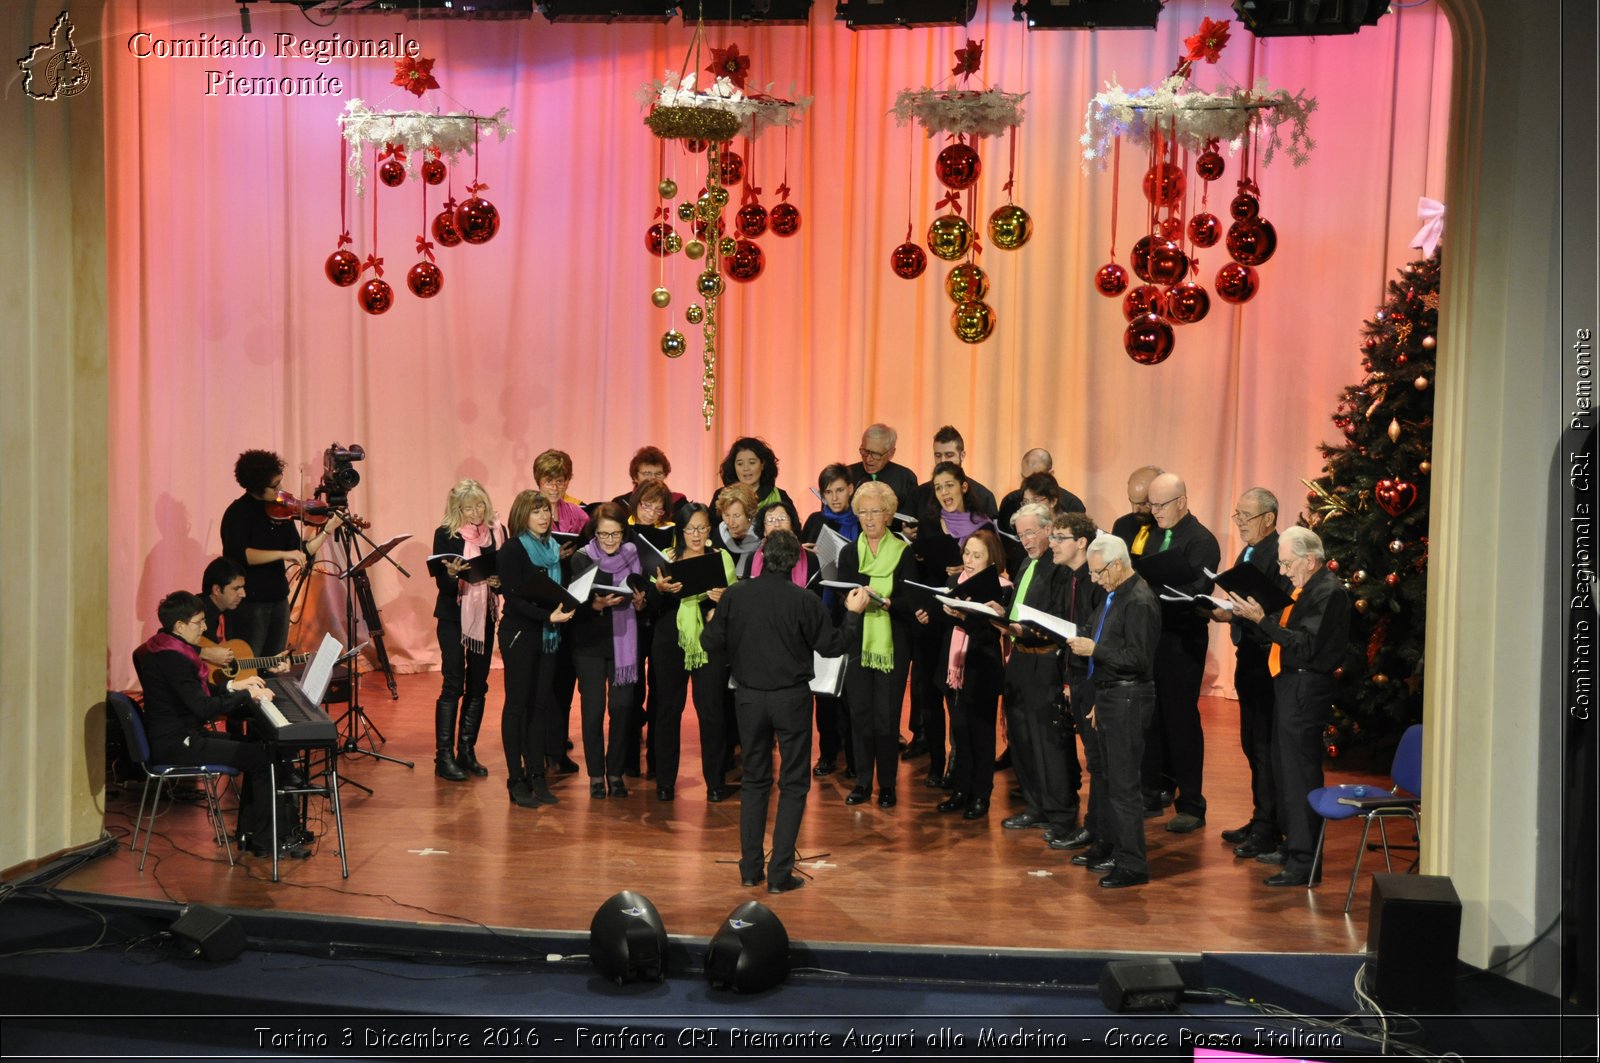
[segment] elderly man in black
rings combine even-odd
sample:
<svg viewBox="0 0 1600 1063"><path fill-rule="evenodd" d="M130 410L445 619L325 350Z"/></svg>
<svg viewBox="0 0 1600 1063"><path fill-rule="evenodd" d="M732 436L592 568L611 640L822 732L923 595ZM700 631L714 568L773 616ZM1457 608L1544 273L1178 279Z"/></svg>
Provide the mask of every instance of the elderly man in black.
<svg viewBox="0 0 1600 1063"><path fill-rule="evenodd" d="M1204 739L1198 704L1209 640L1208 616L1186 601L1161 601L1162 627L1156 662L1157 715L1145 751L1144 785L1147 791L1161 791L1164 773L1171 772L1176 814L1165 826L1172 833L1190 833L1205 825L1206 803L1202 790ZM1190 513L1184 481L1174 474L1164 473L1150 482L1148 500L1155 523L1145 550L1145 558L1177 551L1189 578L1168 581L1175 590L1191 595L1207 592L1213 584L1201 569L1216 571L1221 559L1217 538Z"/></svg>
<svg viewBox="0 0 1600 1063"><path fill-rule="evenodd" d="M1319 818L1306 797L1324 784L1321 735L1331 716L1334 685L1332 674L1348 648L1350 601L1338 577L1327 569L1322 540L1308 529L1293 526L1280 535L1277 554L1278 567L1293 585L1291 605L1278 615L1268 615L1254 599L1233 597L1236 611L1242 620L1255 622L1271 643L1267 667L1273 676L1275 713L1272 741L1272 758L1280 811L1287 833L1285 861L1281 871L1264 880L1269 887L1308 885Z"/></svg>
<svg viewBox="0 0 1600 1063"><path fill-rule="evenodd" d="M1107 790L1109 834L1072 860L1104 875L1099 886L1112 889L1145 884L1149 881L1139 780L1145 732L1155 711L1156 697L1152 673L1162 626L1160 605L1150 588L1132 569L1125 542L1114 536L1100 534L1088 548L1087 565L1093 580L1107 592L1104 600L1080 630L1091 632L1069 640L1068 648L1075 656L1088 658L1093 702L1085 715L1096 731Z"/></svg>
<svg viewBox="0 0 1600 1063"><path fill-rule="evenodd" d="M772 781L772 748L776 736L781 760L780 794L767 875L769 893L781 893L802 887L805 882L793 874L796 841L811 783L810 760L812 725L810 681L813 677L813 652L826 657L842 655L853 642L859 644L861 617L870 599L864 587L852 590L847 597L844 627L836 628L818 597L794 585L789 576L800 555L800 544L790 530L771 531L763 545L763 570L756 578L736 582L722 597L702 635L703 649L712 654L726 653L736 685L735 701L744 760L740 821L741 875L745 887L762 882L763 839Z"/></svg>
<svg viewBox="0 0 1600 1063"><path fill-rule="evenodd" d="M1234 852L1239 858L1266 857L1270 863L1283 835L1272 768L1273 681L1268 669L1269 640L1257 625L1244 621L1231 611L1214 610L1212 619L1230 623L1230 636L1237 650L1234 683L1239 703L1240 743L1250 769L1253 806L1251 819L1239 828L1221 831L1222 839L1235 846ZM1278 541L1278 499L1266 488L1254 487L1242 492L1231 517L1244 545L1234 565L1250 564L1279 584L1286 593L1291 589L1288 579L1277 571Z"/></svg>
<svg viewBox="0 0 1600 1063"><path fill-rule="evenodd" d="M873 481L885 483L902 502L909 502L918 485L914 471L893 461L897 446L897 433L891 426L875 422L864 431L858 451L860 460L847 466L847 471L852 484L857 487L866 482Z"/></svg>

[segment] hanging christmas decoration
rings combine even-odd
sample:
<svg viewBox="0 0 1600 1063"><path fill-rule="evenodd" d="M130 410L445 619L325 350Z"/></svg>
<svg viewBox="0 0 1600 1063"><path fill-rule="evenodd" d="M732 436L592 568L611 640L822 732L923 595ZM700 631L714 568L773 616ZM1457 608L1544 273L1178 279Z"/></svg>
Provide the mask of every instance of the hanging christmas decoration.
<svg viewBox="0 0 1600 1063"><path fill-rule="evenodd" d="M976 145L982 139L1007 134L1010 138L1010 172L1003 186L1007 201L988 215L987 230L991 244L1006 251L1017 250L1030 240L1034 223L1026 210L1012 202L1016 176L1016 130L1023 120L1022 102L1027 94L1006 93L996 88L968 86L982 68L983 41L969 41L956 51L951 77L961 84L900 91L892 112L901 126L916 121L930 138L943 135L948 141L935 158L935 173L945 192L933 207L940 212L927 227L926 248L943 261L960 262L946 278L946 291L959 303L952 317L952 329L963 343L979 343L991 336L995 325L994 311L983 301L988 279L975 263L983 248L969 216L976 220L977 192L985 166ZM891 253L891 267L897 276L912 280L924 271L927 257L909 241L914 223L908 219L908 240ZM960 297L977 291L973 298Z"/></svg>
<svg viewBox="0 0 1600 1063"><path fill-rule="evenodd" d="M423 230L416 236L416 250L422 258L408 270L407 285L410 291L419 298L431 298L442 290L443 274L436 262L433 243L427 239L428 219L426 185L424 185L421 207Z"/></svg>
<svg viewBox="0 0 1600 1063"><path fill-rule="evenodd" d="M1111 296L1121 292L1110 280L1116 267L1116 232L1121 145L1125 141L1147 149L1148 159L1140 184L1147 205L1144 232L1129 251L1133 272L1149 283L1170 286L1162 319L1190 325L1207 316L1210 295L1191 275L1201 272L1196 252L1223 243L1231 259L1216 274L1213 284L1220 299L1235 305L1250 301L1260 288L1256 269L1271 259L1278 245L1274 226L1260 215L1260 189L1254 165L1269 163L1279 150L1287 150L1297 167L1306 161L1313 146L1306 123L1317 103L1302 92L1293 95L1258 82L1253 89L1209 94L1195 89L1191 80L1195 63L1215 64L1229 39L1229 22L1204 18L1196 34L1185 39L1185 50L1172 74L1158 84L1129 92L1113 81L1090 101L1081 140L1085 165L1113 166L1111 261L1095 273L1095 290ZM1229 205L1231 223L1224 232L1222 221L1208 209L1210 188L1229 168L1219 149L1225 145L1232 154L1242 154L1236 193ZM1169 343L1157 359L1149 355L1167 335L1147 326L1135 339L1131 325L1124 339L1130 356L1143 364L1156 364L1172 353ZM1200 189L1200 208L1184 219L1191 188L1186 178L1187 157L1193 152Z"/></svg>

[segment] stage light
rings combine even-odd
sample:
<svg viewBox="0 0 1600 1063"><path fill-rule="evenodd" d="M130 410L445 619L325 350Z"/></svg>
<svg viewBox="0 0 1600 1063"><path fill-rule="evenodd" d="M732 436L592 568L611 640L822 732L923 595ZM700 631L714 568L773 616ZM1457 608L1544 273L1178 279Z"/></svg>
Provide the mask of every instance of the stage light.
<svg viewBox="0 0 1600 1063"><path fill-rule="evenodd" d="M759 902L749 901L736 908L723 922L710 940L704 968L713 988L730 988L739 993L760 992L783 981L789 972L788 935L777 915Z"/></svg>
<svg viewBox="0 0 1600 1063"><path fill-rule="evenodd" d="M650 22L665 23L677 13L677 4L671 0L544 0L537 5L548 21L555 23L608 23L623 22L646 23Z"/></svg>
<svg viewBox="0 0 1600 1063"><path fill-rule="evenodd" d="M1356 33L1364 26L1374 25L1390 8L1389 0L1233 0L1233 9L1244 26L1256 37L1324 36Z"/></svg>
<svg viewBox="0 0 1600 1063"><path fill-rule="evenodd" d="M836 9L836 19L844 21L849 29L869 28L966 25L975 14L976 0L840 0Z"/></svg>
<svg viewBox="0 0 1600 1063"><path fill-rule="evenodd" d="M1019 0L1013 4L1014 21L1026 21L1028 29L1155 29L1162 7L1162 0Z"/></svg>
<svg viewBox="0 0 1600 1063"><path fill-rule="evenodd" d="M706 10L704 21L707 25L808 25L812 0L734 0L730 3L723 0L708 5L716 10ZM683 4L686 22L690 17L688 4Z"/></svg>
<svg viewBox="0 0 1600 1063"><path fill-rule="evenodd" d="M635 979L651 979L664 982L668 938L660 917L652 903L640 894L625 890L613 896L601 905L592 919L590 934L590 962L607 978L620 984Z"/></svg>

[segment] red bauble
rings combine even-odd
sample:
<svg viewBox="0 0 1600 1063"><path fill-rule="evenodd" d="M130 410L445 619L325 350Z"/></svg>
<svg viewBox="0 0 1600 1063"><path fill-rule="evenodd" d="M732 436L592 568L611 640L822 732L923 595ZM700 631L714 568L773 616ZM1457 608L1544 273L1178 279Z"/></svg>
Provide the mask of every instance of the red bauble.
<svg viewBox="0 0 1600 1063"><path fill-rule="evenodd" d="M936 173L942 184L951 189L959 191L968 188L977 181L981 172L981 160L977 152L969 145L957 142L943 149L936 158Z"/></svg>
<svg viewBox="0 0 1600 1063"><path fill-rule="evenodd" d="M1163 206L1170 206L1178 203L1184 192L1185 180L1182 168L1169 163L1163 162L1149 168L1144 176L1142 184L1144 195L1152 203Z"/></svg>
<svg viewBox="0 0 1600 1063"><path fill-rule="evenodd" d="M789 203L780 203L771 208L769 215L769 225L774 234L781 236L789 236L797 232L801 224L801 215L798 209Z"/></svg>
<svg viewBox="0 0 1600 1063"><path fill-rule="evenodd" d="M407 176L404 165L395 159L388 159L381 164L378 169L378 176L382 183L391 188L401 186L405 181Z"/></svg>
<svg viewBox="0 0 1600 1063"><path fill-rule="evenodd" d="M744 164L742 157L737 152L726 150L720 154L721 182L723 186L730 186L739 184L742 179Z"/></svg>
<svg viewBox="0 0 1600 1063"><path fill-rule="evenodd" d="M1172 241L1178 240L1182 235L1184 228L1183 220L1175 214L1162 219L1157 222L1157 231L1163 240Z"/></svg>
<svg viewBox="0 0 1600 1063"><path fill-rule="evenodd" d="M1173 351L1174 337L1172 326L1157 314L1146 314L1131 321L1124 333L1125 350L1131 359L1142 365L1156 365L1166 360Z"/></svg>
<svg viewBox="0 0 1600 1063"><path fill-rule="evenodd" d="M921 245L913 242L907 242L896 247L891 254L891 268L896 275L903 279L911 280L917 278L926 270L927 256Z"/></svg>
<svg viewBox="0 0 1600 1063"><path fill-rule="evenodd" d="M1190 220L1187 229L1189 238L1197 248L1210 248L1219 241L1222 231L1219 219L1213 214L1205 212L1194 215Z"/></svg>
<svg viewBox="0 0 1600 1063"><path fill-rule="evenodd" d="M1157 243L1157 237L1150 235L1145 235L1135 242L1130 252L1130 262L1133 272L1142 280L1148 282L1152 280L1149 270L1149 265L1152 248Z"/></svg>
<svg viewBox="0 0 1600 1063"><path fill-rule="evenodd" d="M645 243L648 253L657 256L664 256L669 253L667 249L668 240L674 233L673 227L661 221L650 226L646 231Z"/></svg>
<svg viewBox="0 0 1600 1063"><path fill-rule="evenodd" d="M1128 277L1127 270L1116 262L1111 262L1100 268L1097 272L1094 280L1095 288L1099 293L1108 297L1114 297L1123 293L1128 287Z"/></svg>
<svg viewBox="0 0 1600 1063"><path fill-rule="evenodd" d="M685 150L691 154L700 154L706 152L709 146L706 141L698 139L687 139L684 143Z"/></svg>
<svg viewBox="0 0 1600 1063"><path fill-rule="evenodd" d="M1276 248L1276 233L1271 223L1259 218L1254 218L1234 222L1229 228L1225 246L1233 260L1248 266L1259 266L1271 258Z"/></svg>
<svg viewBox="0 0 1600 1063"><path fill-rule="evenodd" d="M427 184L436 186L444 182L448 174L448 169L442 161L436 158L430 158L423 162L420 170L422 178Z"/></svg>
<svg viewBox="0 0 1600 1063"><path fill-rule="evenodd" d="M360 261L355 254L347 250L341 249L331 254L325 262L325 274L331 282L340 287L347 287L355 284L359 278L361 270Z"/></svg>
<svg viewBox="0 0 1600 1063"><path fill-rule="evenodd" d="M1218 152L1214 150L1207 150L1197 157L1195 167L1197 174L1206 181L1213 181L1222 176L1225 170L1225 162Z"/></svg>
<svg viewBox="0 0 1600 1063"><path fill-rule="evenodd" d="M472 244L483 244L492 239L498 231L500 220L497 209L488 200L474 195L457 208L455 220L457 229L465 241Z"/></svg>
<svg viewBox="0 0 1600 1063"><path fill-rule="evenodd" d="M767 231L768 225L768 214L767 209L758 203L750 203L741 207L736 214L736 227L743 236L750 238L758 237Z"/></svg>
<svg viewBox="0 0 1600 1063"><path fill-rule="evenodd" d="M1236 220L1246 220L1256 218L1259 213L1259 201L1255 195L1248 193L1240 193L1230 202L1230 215Z"/></svg>
<svg viewBox="0 0 1600 1063"><path fill-rule="evenodd" d="M756 279L764 269L764 256L758 245L748 240L737 240L733 255L727 260L726 271L729 278L735 281L746 282Z"/></svg>
<svg viewBox="0 0 1600 1063"><path fill-rule="evenodd" d="M443 280L442 272L436 264L426 261L420 261L411 267L407 275L407 285L411 292L420 298L430 298L438 294L442 288Z"/></svg>
<svg viewBox="0 0 1600 1063"><path fill-rule="evenodd" d="M1196 323L1203 319L1209 311L1210 299L1206 290L1200 285L1191 281L1186 281L1169 289L1165 293L1167 315L1173 321L1180 324L1189 324Z"/></svg>
<svg viewBox="0 0 1600 1063"><path fill-rule="evenodd" d="M1171 285L1186 279L1189 271L1189 259L1177 243L1170 241L1162 241L1152 245L1150 252L1148 266L1149 280L1153 283Z"/></svg>
<svg viewBox="0 0 1600 1063"><path fill-rule="evenodd" d="M1378 482L1373 489L1374 497L1389 516L1396 518L1411 508L1417 497L1417 489L1414 484L1399 480L1386 479Z"/></svg>
<svg viewBox="0 0 1600 1063"><path fill-rule="evenodd" d="M1123 311L1126 319L1130 322L1147 315L1163 315L1167 312L1166 292L1157 285L1147 284L1129 291L1123 301Z"/></svg>
<svg viewBox="0 0 1600 1063"><path fill-rule="evenodd" d="M693 224L693 229L695 236L703 240L708 230L708 223L704 218L696 217ZM719 213L716 217L716 234L719 238L725 235L727 222L725 216Z"/></svg>
<svg viewBox="0 0 1600 1063"><path fill-rule="evenodd" d="M462 237L455 223L455 212L453 206L447 203L446 208L436 215L431 224L431 231L437 244L443 247L453 247L459 245L462 241Z"/></svg>
<svg viewBox="0 0 1600 1063"><path fill-rule="evenodd" d="M366 282L358 291L358 304L369 314L380 315L386 312L393 304L393 289L388 283L378 277Z"/></svg>
<svg viewBox="0 0 1600 1063"><path fill-rule="evenodd" d="M1397 586L1400 581L1400 576L1396 573L1390 573L1385 576L1385 585L1391 588Z"/></svg>
<svg viewBox="0 0 1600 1063"><path fill-rule="evenodd" d="M1340 568L1340 564L1337 559L1330 559L1327 563L1327 568L1331 571L1337 573ZM1314 491L1311 495L1313 499L1320 497Z"/></svg>
<svg viewBox="0 0 1600 1063"><path fill-rule="evenodd" d="M1246 302L1254 296L1259 289L1259 280L1254 268L1243 264L1230 262L1219 269L1214 282L1214 287L1219 297L1230 303L1238 304Z"/></svg>

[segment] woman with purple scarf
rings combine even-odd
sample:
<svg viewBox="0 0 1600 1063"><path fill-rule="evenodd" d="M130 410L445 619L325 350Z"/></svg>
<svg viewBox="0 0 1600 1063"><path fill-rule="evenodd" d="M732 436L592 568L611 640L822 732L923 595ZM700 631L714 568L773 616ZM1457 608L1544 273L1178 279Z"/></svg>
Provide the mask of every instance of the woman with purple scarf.
<svg viewBox="0 0 1600 1063"><path fill-rule="evenodd" d="M628 793L623 777L627 722L637 692L641 669L638 613L644 606L644 590L635 590L632 594L598 593L579 610L572 626L572 654L580 697L584 756L590 781L590 798L626 797ZM636 546L624 540L628 511L617 503L607 502L597 508L583 535L589 542L578 554L601 568L596 581L601 586L630 587L629 577L643 575ZM581 569L584 563L575 557L574 569ZM609 708L609 736L604 722Z"/></svg>

